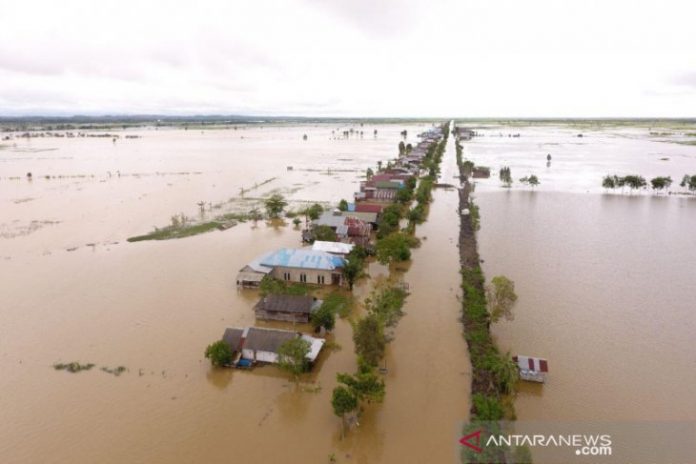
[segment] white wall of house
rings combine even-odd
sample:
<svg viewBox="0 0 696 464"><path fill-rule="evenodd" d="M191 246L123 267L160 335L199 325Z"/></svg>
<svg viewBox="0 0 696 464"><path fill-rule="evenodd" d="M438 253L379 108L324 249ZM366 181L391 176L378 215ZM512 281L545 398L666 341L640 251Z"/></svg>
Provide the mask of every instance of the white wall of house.
<svg viewBox="0 0 696 464"><path fill-rule="evenodd" d="M256 361L270 363L278 363L278 356L276 353L258 350L254 352L254 350L246 349L242 349L242 357L249 359L255 359Z"/></svg>
<svg viewBox="0 0 696 464"><path fill-rule="evenodd" d="M333 271L329 270L324 270L304 269L283 267L277 266L272 272L272 276L277 279L282 281L303 282L302 275L306 275L306 283L311 284L315 284L332 285L332 274L341 275L341 283L342 281L342 271L339 269ZM323 276L323 283L318 277ZM289 279L285 278L287 273L289 275Z"/></svg>

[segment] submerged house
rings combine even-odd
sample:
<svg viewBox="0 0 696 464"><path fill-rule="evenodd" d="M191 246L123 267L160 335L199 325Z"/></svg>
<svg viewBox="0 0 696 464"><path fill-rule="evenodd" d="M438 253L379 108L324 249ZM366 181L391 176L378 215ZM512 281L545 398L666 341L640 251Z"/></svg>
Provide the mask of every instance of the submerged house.
<svg viewBox="0 0 696 464"><path fill-rule="evenodd" d="M300 323L308 323L310 319L311 314L317 310L321 305L323 301L306 295L271 294L262 298L254 307L256 319L267 320L271 320Z"/></svg>
<svg viewBox="0 0 696 464"><path fill-rule="evenodd" d="M245 287L259 285L264 276L269 275L277 279L285 281L326 285L341 285L343 281L342 270L345 260L341 257L324 252L307 249L295 249L283 248L258 257L241 269L237 277L237 285Z"/></svg>
<svg viewBox="0 0 696 464"><path fill-rule="evenodd" d="M345 212L338 210L325 212L316 220L312 222L312 227L321 226L325 226L329 227L336 232L338 240L343 241L348 241L357 244L363 245L368 242L372 231L376 227L378 214L370 212Z"/></svg>
<svg viewBox="0 0 696 464"><path fill-rule="evenodd" d="M272 267L262 265L260 262L273 253L271 252L258 257L242 268L239 272L236 279L237 286L246 287L258 287L260 284L264 276L268 275L273 271Z"/></svg>
<svg viewBox="0 0 696 464"><path fill-rule="evenodd" d="M285 342L297 338L302 338L310 344L310 350L306 357L311 364L315 362L324 344L325 340L297 332L285 330L254 327L230 328L225 330L222 340L228 345L235 354L235 364L239 364L242 359L253 362L278 363L278 350Z"/></svg>

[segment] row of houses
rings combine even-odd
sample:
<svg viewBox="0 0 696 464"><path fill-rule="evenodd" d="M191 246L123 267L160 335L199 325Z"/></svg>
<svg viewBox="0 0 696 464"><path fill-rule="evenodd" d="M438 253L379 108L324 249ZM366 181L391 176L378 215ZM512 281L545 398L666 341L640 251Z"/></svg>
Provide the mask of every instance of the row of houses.
<svg viewBox="0 0 696 464"><path fill-rule="evenodd" d="M238 287L258 287L265 276L269 276L287 282L294 282L323 285L341 285L343 280L342 270L345 263L345 255L349 253L353 246L345 243L316 241L311 248L283 248L260 255L251 261L238 272L236 282ZM267 363L274 364L278 362L278 349L288 341L298 337L310 343L310 350L306 357L310 365L315 362L325 342L322 338L315 337L292 330L275 329L258 327L237 327L225 329L222 339L234 354L233 365L237 367L250 367L257 363ZM257 320L286 322L304 324L308 323L313 312L317 311L323 302L319 299L304 295L269 294L260 298L253 308Z"/></svg>
<svg viewBox="0 0 696 464"><path fill-rule="evenodd" d="M344 285L343 271L347 256L355 245L369 246L373 231L378 228L383 208L395 200L400 189L404 188L407 180L419 174L421 164L431 144L439 140L441 133L434 129L421 134L422 140L408 153L360 184L360 189L345 211L335 210L326 211L313 221L311 227L303 232L303 241L313 242L312 248L283 248L265 253L253 259L238 272L236 282L239 287L258 287L267 275L281 281L321 285ZM278 363L278 349L289 340L301 338L309 343L310 351L307 355L307 361L312 364L317 358L324 344L323 339L289 330L254 327L226 328L222 339L235 354L234 365L240 367L250 366L257 362ZM270 294L261 298L253 308L257 320L268 320L294 323L308 323L313 312L317 311L322 304L321 300L308 296ZM337 242L314 241L313 230L322 226L330 228L336 234Z"/></svg>
<svg viewBox="0 0 696 464"><path fill-rule="evenodd" d="M354 194L356 211L366 210L373 211L379 214L384 207L396 200L399 190L405 188L408 180L420 174L423 161L431 145L438 142L442 136L442 130L438 127L434 127L418 135L421 140L416 145L392 162L384 169L380 170L368 179L360 183L360 190Z"/></svg>

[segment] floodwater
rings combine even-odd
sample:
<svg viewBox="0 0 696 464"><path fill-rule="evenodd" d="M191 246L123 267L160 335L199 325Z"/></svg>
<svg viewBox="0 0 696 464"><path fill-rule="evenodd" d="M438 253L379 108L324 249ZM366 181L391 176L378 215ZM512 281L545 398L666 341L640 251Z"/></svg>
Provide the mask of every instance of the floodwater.
<svg viewBox="0 0 696 464"><path fill-rule="evenodd" d="M293 207L309 201L337 201L351 196L366 168L395 155L401 129L407 129L411 143L427 124L362 126L352 126L365 136L340 137L350 126L270 126L221 130L143 129L124 133L142 135L140 139L78 138L13 139L0 148L0 463L53 463L326 462L332 452L340 463L452 462L456 453L455 430L468 411L469 365L459 323L456 192L436 190L428 223L418 228L418 236L427 236L404 277L413 290L386 356L387 395L384 404L369 406L356 428L342 440L340 424L329 403L336 373L356 370L349 321L340 320L332 337L342 349L325 351L314 371L297 387L273 366L250 371L213 370L203 356L205 346L221 336L226 327L254 324L252 309L258 295L253 291L237 291L233 284L236 271L262 251L285 246L299 246L300 232L290 224L249 223L180 240L128 243L124 239L168 224L172 215L182 213L194 218L248 209L255 199L276 191L290 197ZM72 374L52 369L54 362L95 362L93 370ZM355 289L358 296L367 295L381 268L374 265L375 275ZM118 377L99 370L123 365L129 370ZM451 172L454 156L451 144L445 162ZM208 204L201 214L197 202Z"/></svg>
<svg viewBox="0 0 696 464"><path fill-rule="evenodd" d="M492 328L499 345L515 354L547 357L550 371L546 385L523 384L515 404L519 420L696 420L696 349L696 280L693 273L696 260L696 197L643 193L604 193L601 187L602 175L635 173L650 178L659 175L670 175L678 182L685 173L696 174L696 147L660 141L649 135L647 128L597 130L577 139L578 129L545 126L526 128L483 128L484 136L466 144L466 156L497 171L504 164L510 165L515 182L511 191L500 186L497 176L477 182L475 198L481 209L481 228L477 237L486 278L504 274L514 280L519 298L514 310L515 320L496 323ZM516 182L521 176L537 173L542 185L534 192ZM491 135L520 132L520 138L495 137ZM551 165L546 167L546 153L553 155ZM673 184L674 192L685 191Z"/></svg>

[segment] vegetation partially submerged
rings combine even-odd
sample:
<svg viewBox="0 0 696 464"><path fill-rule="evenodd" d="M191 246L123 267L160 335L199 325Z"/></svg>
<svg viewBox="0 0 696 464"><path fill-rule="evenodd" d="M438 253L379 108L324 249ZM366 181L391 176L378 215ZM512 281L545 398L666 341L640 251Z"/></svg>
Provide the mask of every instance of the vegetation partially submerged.
<svg viewBox="0 0 696 464"><path fill-rule="evenodd" d="M308 284L296 282L288 282L276 279L269 275L267 275L262 278L259 288L261 297L271 294L303 295L309 294L310 288Z"/></svg>
<svg viewBox="0 0 696 464"><path fill-rule="evenodd" d="M364 403L381 402L386 394L385 382L380 378L378 365L383 358L386 347L391 338L385 333L388 327L394 328L403 314L402 307L408 294L403 287L395 284L385 284L376 288L369 297L364 301L368 314L353 323L353 339L357 357L358 369L355 374L337 373L338 386L334 388L332 396L332 405L335 415L341 418L343 433L347 424L356 421Z"/></svg>
<svg viewBox="0 0 696 464"><path fill-rule="evenodd" d="M66 371L72 373L77 373L83 371L88 371L97 366L93 363L88 363L82 364L76 360L72 362L64 363L55 363L52 367L56 370L61 370ZM116 376L120 375L128 370L125 366L120 366L113 368L103 366L99 369L102 371Z"/></svg>
<svg viewBox="0 0 696 464"><path fill-rule="evenodd" d="M647 189L648 185L648 181L643 176L636 174L621 176L615 175L605 175L602 180L602 187L609 190L621 189L622 194L627 186L631 194L632 192ZM673 183L671 176L658 176L651 179L649 183L652 190L656 193L658 193L664 190L670 193L674 193L669 190ZM685 174L679 184L680 187L687 189L689 193L696 192L696 175Z"/></svg>
<svg viewBox="0 0 696 464"><path fill-rule="evenodd" d="M71 373L75 373L90 370L96 365L92 363L81 364L76 361L66 363L57 363L52 366L56 370L64 370Z"/></svg>
<svg viewBox="0 0 696 464"><path fill-rule="evenodd" d="M386 394L385 382L379 377L379 363L383 359L387 343L393 338L387 331L394 328L403 314L402 308L408 293L402 284L387 283L377 287L365 301L366 315L353 323L353 337L358 367L356 374L338 373L337 380L339 385L334 388L331 401L335 415L341 418L343 434L347 424L356 421L364 403L381 402ZM437 178L449 131L449 124L441 126L443 137L428 147L420 167L428 172L418 180L414 177L407 180L399 191L394 202L383 209L375 248L377 260L384 264L408 260L411 256L410 248L420 244L415 235L415 227L426 219L428 205L432 199L432 190ZM354 281L360 274L366 254L362 247L356 247L348 258L347 279L351 288ZM412 148L402 142L399 146L400 156L409 153ZM406 217L409 225L402 230L400 221ZM369 167L366 175L368 179L375 173ZM414 199L418 202L414 208L409 207ZM379 162L378 171L383 170Z"/></svg>
<svg viewBox="0 0 696 464"><path fill-rule="evenodd" d="M147 234L131 237L126 240L129 242L136 242L150 240L163 240L183 238L208 232L219 229L223 226L223 223L219 221L210 221L208 222L193 224L184 223L180 224L173 224L169 226L161 228L155 228L155 230Z"/></svg>
<svg viewBox="0 0 696 464"><path fill-rule="evenodd" d="M490 330L490 324L502 318L508 319L512 317L511 308L515 301L514 284L504 276L495 277L488 288L485 284L485 279L480 264L475 232L478 228L479 214L476 207L476 214L462 214L461 218L459 243L462 281L462 321L464 325L464 335L468 346L472 369L472 398L469 424L465 429L465 433L481 427L491 422L516 419L513 402L518 375L518 370L509 353L501 353L493 339ZM482 454L474 453L467 449L462 450L462 462L507 462L513 460L507 453L511 452L524 454L525 450L509 450L491 449L487 447ZM470 195L472 186L465 173L464 161L458 155L458 162L461 178L466 179L460 191L460 210L473 210ZM501 182L511 181L510 172L501 170Z"/></svg>

